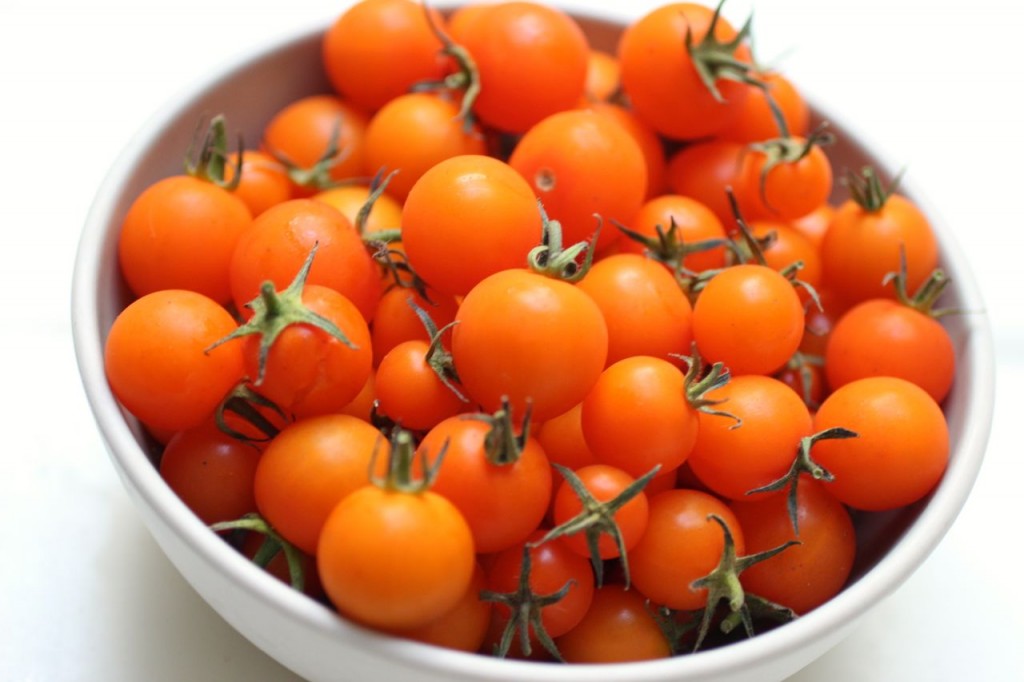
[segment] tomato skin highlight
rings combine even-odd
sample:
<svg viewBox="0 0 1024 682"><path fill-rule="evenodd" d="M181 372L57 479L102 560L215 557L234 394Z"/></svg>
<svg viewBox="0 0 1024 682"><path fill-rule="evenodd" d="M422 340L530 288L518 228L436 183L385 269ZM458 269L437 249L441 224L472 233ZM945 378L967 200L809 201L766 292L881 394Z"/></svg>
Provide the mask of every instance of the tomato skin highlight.
<svg viewBox="0 0 1024 682"><path fill-rule="evenodd" d="M472 535L462 515L447 499L428 490L416 493L388 490L369 484L357 490L340 501L325 521L317 547L317 564L325 591L340 613L364 624L385 629L421 628L454 608L465 595L473 576L475 559Z"/></svg>

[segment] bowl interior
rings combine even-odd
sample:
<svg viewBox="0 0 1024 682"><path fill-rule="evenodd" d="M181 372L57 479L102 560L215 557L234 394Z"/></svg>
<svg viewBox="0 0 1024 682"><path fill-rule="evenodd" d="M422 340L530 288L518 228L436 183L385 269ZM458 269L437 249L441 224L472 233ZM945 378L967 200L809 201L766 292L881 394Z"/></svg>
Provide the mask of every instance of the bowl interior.
<svg viewBox="0 0 1024 682"><path fill-rule="evenodd" d="M242 589L242 599L263 600L313 629L338 620L323 607L261 575L209 532L165 487L154 469L158 450L135 421L118 408L103 377L102 345L116 315L130 300L117 270L116 244L121 222L133 198L154 180L180 172L182 155L201 116L225 113L231 135L241 133L252 146L271 115L298 96L331 91L320 65L320 31L310 30L286 38L261 53L242 56L150 120L118 160L99 193L82 236L74 281L73 306L75 345L86 391L121 479L148 517L167 524L153 533L183 574L210 600L200 585L203 571L226 571ZM729 648L653 664L614 666L620 679L746 679L745 672L786 651L785 662L753 679L780 679L807 663L869 607L898 586L936 546L963 504L980 466L991 419L993 384L992 344L987 320L971 274L952 235L916 189L903 185L903 191L924 206L939 233L943 265L954 281L945 304L968 312L944 318L956 347L958 367L955 384L944 406L950 421L952 459L945 479L932 495L911 507L887 514L856 514L860 544L852 582L838 598L791 624ZM558 679L604 679L610 668L535 666L435 650L421 645L368 635L360 643L383 663L389 660L444 679ZM829 151L837 174L870 163L891 179L892 165L870 152L848 126L816 106L815 116L829 119L838 141ZM259 631L263 624L241 622L231 614L232 606L211 602L247 636L291 667L315 679L319 668L304 668ZM613 51L623 22L576 15L595 47ZM180 558L183 552L203 556L198 564ZM340 637L351 637L359 628L343 626ZM175 542L163 541L168 531L180 535ZM340 643L334 661L345 658Z"/></svg>

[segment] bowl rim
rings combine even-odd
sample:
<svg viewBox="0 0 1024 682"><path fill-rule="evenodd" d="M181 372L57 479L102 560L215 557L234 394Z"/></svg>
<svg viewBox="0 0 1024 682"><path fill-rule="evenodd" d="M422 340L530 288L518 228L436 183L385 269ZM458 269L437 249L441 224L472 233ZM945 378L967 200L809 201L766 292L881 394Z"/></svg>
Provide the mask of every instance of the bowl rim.
<svg viewBox="0 0 1024 682"><path fill-rule="evenodd" d="M74 350L86 396L113 464L129 492L151 508L208 568L231 577L249 596L303 626L345 640L384 659L437 673L513 681L528 678L540 681L563 682L605 679L660 680L686 675L697 678L738 672L777 657L779 651L798 650L841 630L898 588L938 545L959 514L978 475L989 436L995 393L995 357L991 329L974 276L950 229L911 178L903 177L900 191L915 200L935 226L944 263L957 273L954 285L969 311L965 319L968 341L962 352L972 367L968 388L973 416L965 421L958 454L920 514L886 555L862 577L824 605L782 627L728 646L663 660L629 663L552 666L447 650L375 632L348 622L325 606L266 576L204 525L167 486L136 439L105 379L102 344L106 331L100 327L98 297L104 240L119 192L157 134L188 107L191 100L247 68L252 59L288 49L301 42L316 39L326 27L321 20L290 31L243 52L195 80L186 91L158 110L141 126L115 160L96 193L79 240L72 279L71 312ZM892 174L895 165L867 144L869 137L808 98L813 110L823 112L850 143L870 152L881 172ZM629 10L564 3L573 14L600 21L628 22Z"/></svg>

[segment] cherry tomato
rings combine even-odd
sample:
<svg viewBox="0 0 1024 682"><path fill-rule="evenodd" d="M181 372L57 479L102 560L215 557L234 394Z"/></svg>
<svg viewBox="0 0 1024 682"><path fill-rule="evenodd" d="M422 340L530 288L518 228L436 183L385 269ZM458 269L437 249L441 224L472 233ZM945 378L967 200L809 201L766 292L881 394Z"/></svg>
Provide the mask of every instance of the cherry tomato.
<svg viewBox="0 0 1024 682"><path fill-rule="evenodd" d="M243 151L240 178L236 187L231 191L245 203L253 216L257 216L271 206L293 198L293 186L286 167L273 157L265 152L257 149ZM225 182L233 182L238 157L237 153L231 153L225 163Z"/></svg>
<svg viewBox="0 0 1024 682"><path fill-rule="evenodd" d="M366 130L365 147L368 168L395 170L399 172L390 180L386 191L400 202L404 202L411 188L423 173L440 161L455 156L486 153L483 135L475 124L468 127L459 115L459 104L449 97L428 93L408 93L389 100L372 117Z"/></svg>
<svg viewBox="0 0 1024 682"><path fill-rule="evenodd" d="M369 197L371 190L369 186L364 184L347 184L319 192L311 197L332 206L339 211L355 226L359 212L364 206ZM399 229L401 225L402 206L397 200L385 193L377 198L366 218L363 227L363 235L372 237L374 233L389 230Z"/></svg>
<svg viewBox="0 0 1024 682"><path fill-rule="evenodd" d="M420 452L437 454L447 442L447 448L432 490L450 500L464 515L473 535L475 547L479 553L498 552L523 542L538 528L548 508L552 489L551 469L544 451L533 437L527 438L520 452L513 457L506 453L488 453L487 437L493 426L486 421L465 415L446 419L430 430L421 442ZM500 457L511 457L508 462Z"/></svg>
<svg viewBox="0 0 1024 682"><path fill-rule="evenodd" d="M118 241L118 254L120 269L131 292L137 297L163 289L186 289L200 293L223 305L231 299L228 268L236 243L252 222L252 215L244 202L227 190L210 182L185 175L178 175L159 180L144 190L132 203L124 219Z"/></svg>
<svg viewBox="0 0 1024 682"><path fill-rule="evenodd" d="M479 594L486 587L485 574L477 562L469 586L462 598L454 607L437 618L424 625L409 629L392 631L392 634L425 643L474 654L479 651L487 634L491 619L492 604L479 598Z"/></svg>
<svg viewBox="0 0 1024 682"><path fill-rule="evenodd" d="M765 143L763 147L752 147L743 154L734 189L745 218L772 218L780 220L793 220L808 214L827 202L832 190L833 178L830 162L820 145L811 143L807 139L792 137L783 142L788 147L807 147L798 158L777 160L772 159L782 141L772 140Z"/></svg>
<svg viewBox="0 0 1024 682"><path fill-rule="evenodd" d="M444 71L444 61L438 56L443 45L432 28L421 3L408 0L364 0L354 4L341 14L325 32L322 45L322 60L329 80L337 93L365 111L373 111L406 92L417 82L440 79ZM444 19L437 11L430 8L432 20L439 28L444 28Z"/></svg>
<svg viewBox="0 0 1024 682"><path fill-rule="evenodd" d="M263 132L262 148L276 158L282 159L299 172L299 177L293 176L293 191L296 197L307 197L329 187L334 183L366 175L368 170L365 157L365 132L368 121L367 115L347 102L333 95L322 94L307 96L293 101L276 113L267 124Z"/></svg>
<svg viewBox="0 0 1024 682"><path fill-rule="evenodd" d="M712 362L722 362L734 374L770 374L784 365L798 348L804 330L804 309L793 284L777 271L765 266L754 264L740 264L726 269L715 275L700 292L693 313L694 338L702 356Z"/></svg>
<svg viewBox="0 0 1024 682"><path fill-rule="evenodd" d="M372 368L372 352L370 334L366 321L352 302L332 288L308 283L302 290L301 299L305 308L334 325L349 340L347 344L320 327L304 322L289 325L276 335L266 354L261 376L261 364L266 332L253 334L246 338L245 353L248 376L257 378L256 387L259 392L285 411L299 417L335 412L343 408L357 396L365 384Z"/></svg>
<svg viewBox="0 0 1024 682"><path fill-rule="evenodd" d="M410 303L414 304L426 313L438 329L444 328L454 320L458 306L454 297L427 290L429 301L414 290L401 287L392 287L381 296L374 317L371 332L375 362L379 363L386 353L403 341L418 340L431 341L427 330Z"/></svg>
<svg viewBox="0 0 1024 682"><path fill-rule="evenodd" d="M463 600L472 580L475 563L472 535L461 513L445 498L430 491L409 492L368 485L351 493L337 504L325 521L316 552L321 581L332 603L342 615L371 626L392 630L423 627L448 613Z"/></svg>
<svg viewBox="0 0 1024 682"><path fill-rule="evenodd" d="M260 450L254 446L224 434L210 418L198 426L178 433L170 439L161 456L159 467L161 475L169 486L206 525L237 519L256 510L253 485L257 463L260 457Z"/></svg>
<svg viewBox="0 0 1024 682"><path fill-rule="evenodd" d="M627 221L638 211L644 200L647 189L646 160L637 142L618 122L589 110L577 109L556 113L541 120L523 134L509 158L509 164L528 181L550 217L561 224L564 243L571 244L589 239L596 228L595 214L606 220ZM597 249L605 248L619 238L618 230L604 229L598 236Z"/></svg>
<svg viewBox="0 0 1024 682"><path fill-rule="evenodd" d="M728 233L735 227L735 218L725 189L735 185L741 157L745 148L743 144L713 139L693 143L685 146L669 157L667 169L668 182L671 192L695 199L713 211Z"/></svg>
<svg viewBox="0 0 1024 682"><path fill-rule="evenodd" d="M696 199L676 194L665 194L646 201L637 213L627 224L628 228L649 238L657 239L658 227L667 235L674 224L676 228L676 238L684 245L693 245L710 240L725 240L726 231L722 223L712 210ZM685 254L682 260L682 266L689 271L698 272L720 268L725 265L725 245L703 250L694 250ZM624 237L617 246L624 253L643 253L647 251L645 244Z"/></svg>
<svg viewBox="0 0 1024 682"><path fill-rule="evenodd" d="M569 550L561 539L552 539L529 549L530 561L529 587L534 594L541 597L555 593L568 585L568 591L562 599L541 608L541 623L551 638L559 637L569 631L581 622L591 604L595 588L591 566L587 559ZM516 591L520 580L524 545L520 544L497 553L486 572L488 589L498 593L511 593ZM501 624L509 619L509 609L505 604L495 603L494 614ZM544 531L539 531L530 537L532 541L540 540Z"/></svg>
<svg viewBox="0 0 1024 682"><path fill-rule="evenodd" d="M382 471L391 447L378 430L363 420L347 415L336 414L302 419L283 429L267 447L257 467L254 490L259 512L282 537L309 554L315 554L320 533L325 520L334 507L344 496L369 483L373 453L377 451L377 471Z"/></svg>
<svg viewBox="0 0 1024 682"><path fill-rule="evenodd" d="M234 330L237 325L230 314L217 302L197 292L170 289L153 292L137 299L117 315L109 331L105 345L105 371L113 394L126 409L144 423L160 430L180 431L197 426L211 416L222 399L243 377L245 373L241 342L232 341L208 350L214 343Z"/></svg>
<svg viewBox="0 0 1024 682"><path fill-rule="evenodd" d="M609 256L595 263L577 286L595 301L603 314L608 330L608 354L606 365L634 355L646 355L663 358L686 353L690 348L692 340L692 309L688 299L672 275L660 263L635 254L627 254Z"/></svg>
<svg viewBox="0 0 1024 682"><path fill-rule="evenodd" d="M278 290L287 286L315 246L318 250L306 283L330 287L347 298L358 308L365 320L371 320L381 293L382 286L378 268L351 224L338 210L322 202L309 199L295 199L272 207L259 216L236 246L230 265L231 286L236 307L244 311L245 305L257 296L263 283L270 280Z"/></svg>
<svg viewBox="0 0 1024 682"><path fill-rule="evenodd" d="M829 338L825 356L825 369L829 384L834 389L858 379L882 375L903 378L921 387L937 402L941 402L951 389L955 371L955 351L948 332L935 318L904 303L887 299L873 299L854 306L838 320Z"/></svg>
<svg viewBox="0 0 1024 682"><path fill-rule="evenodd" d="M654 603L674 609L695 610L705 606L707 599L707 589L693 589L690 584L711 572L718 564L724 548L724 536L721 527L708 516L715 514L725 521L734 539L738 556L745 553L744 535L735 514L723 502L708 494L693 490L676 489L655 495L649 500L650 512L647 530L639 543L629 555L633 586Z"/></svg>
<svg viewBox="0 0 1024 682"><path fill-rule="evenodd" d="M469 397L490 412L496 411L507 396L515 415L524 415L527 404L532 406L534 417L539 421L561 414L583 400L602 372L608 352L608 331L600 308L582 291L571 284L522 269L498 272L475 286L461 303L453 330L452 351L456 369Z"/></svg>
<svg viewBox="0 0 1024 682"><path fill-rule="evenodd" d="M529 184L509 165L497 159L480 155L465 155L442 161L423 174L410 191L403 209L402 226L403 244L413 269L431 286L439 292L451 295L464 295L477 283L489 275L511 268L525 267L527 253L542 240L542 222L535 196Z"/></svg>
<svg viewBox="0 0 1024 682"><path fill-rule="evenodd" d="M778 137L782 134L768 100L770 96L780 110L789 134L803 137L808 133L810 114L808 105L790 79L775 70L756 74L757 78L764 83L765 88L751 85L736 117L723 129L718 132L717 138L745 144L756 143Z"/></svg>
<svg viewBox="0 0 1024 682"><path fill-rule="evenodd" d="M377 369L375 382L379 413L411 430L427 430L447 418L473 407L462 396L445 383L428 361L429 343L419 339L401 342L391 349L382 359Z"/></svg>
<svg viewBox="0 0 1024 682"><path fill-rule="evenodd" d="M452 27L452 39L468 51L478 69L481 91L472 108L483 124L511 133L522 133L547 116L574 107L583 95L588 70L589 46L585 35L574 19L560 9L533 2L511 1L484 6L472 16L471 20Z"/></svg>
<svg viewBox="0 0 1024 682"><path fill-rule="evenodd" d="M582 404L578 404L564 413L546 420L538 429L537 439L551 462L574 470L596 462L595 456L587 445L582 432L581 416Z"/></svg>
<svg viewBox="0 0 1024 682"><path fill-rule="evenodd" d="M668 658L671 654L669 643L655 620L643 595L636 590L626 589L622 584L607 584L595 591L592 603L582 621L574 628L559 638L556 643L565 660L570 663L613 663Z"/></svg>
<svg viewBox="0 0 1024 682"><path fill-rule="evenodd" d="M574 472L593 499L600 503L608 502L616 498L637 479L620 469L608 465L596 464L578 469ZM645 491L641 491L616 511L613 518L627 553L639 542L647 526L648 518L648 498ZM552 517L556 527L576 517L584 510L580 498L570 485L563 480L554 495ZM563 541L569 549L584 557L592 557L585 531L563 536ZM598 550L601 560L620 557L619 548L611 534L602 532L598 539Z"/></svg>
<svg viewBox="0 0 1024 682"><path fill-rule="evenodd" d="M856 509L879 511L906 506L924 497L936 486L945 470L949 455L949 434L945 415L927 392L906 380L893 377L872 377L854 381L835 390L822 404L814 417L814 431L819 432L837 426L856 432L855 438L819 441L812 450L812 458L832 474L835 480L828 485L829 491L844 503Z"/></svg>
<svg viewBox="0 0 1024 682"><path fill-rule="evenodd" d="M697 437L698 420L697 411L687 399L684 373L675 364L666 359L644 356L634 356L619 361L606 368L583 402L581 420L583 433L588 445L598 462L621 468L634 477L642 476L657 465L665 472L677 469L690 454Z"/></svg>
<svg viewBox="0 0 1024 682"><path fill-rule="evenodd" d="M744 590L792 609L798 614L807 613L836 595L844 586L851 572L856 552L855 530L849 512L817 481L805 476L799 482L797 489L796 515L799 533L795 534L785 494L750 500L733 501L730 506L743 530L747 552L753 554L779 547L789 541L797 540L800 544L788 548L765 561L752 565L740 575Z"/></svg>
<svg viewBox="0 0 1024 682"><path fill-rule="evenodd" d="M914 203L899 194L879 195L880 189L860 203L850 198L838 207L824 236L821 248L826 285L851 304L874 298L895 298L895 290L884 282L886 276L900 270L901 248L905 254L907 269L907 291L916 291L938 265L938 244L928 219Z"/></svg>
<svg viewBox="0 0 1024 682"><path fill-rule="evenodd" d="M807 407L795 392L775 378L758 375L735 376L724 386L708 393L707 399L723 402L716 407L740 419L738 423L714 414L700 413L697 440L688 462L692 471L706 486L717 494L732 499L745 499L750 491L776 481L785 475L795 459L800 439L811 435L812 419Z"/></svg>
<svg viewBox="0 0 1024 682"><path fill-rule="evenodd" d="M767 220L756 220L749 223L751 231L756 238L773 237L770 245L762 251L767 266L780 271L799 263L801 267L796 273L797 279L816 290L821 286L823 276L820 252L811 240L798 230L785 223ZM804 301L810 300L808 290L799 287L798 292Z"/></svg>
<svg viewBox="0 0 1024 682"><path fill-rule="evenodd" d="M584 92L587 100L593 102L602 102L607 101L616 94L620 84L620 72L617 57L603 50L595 49L590 49L588 56L587 68Z"/></svg>
<svg viewBox="0 0 1024 682"><path fill-rule="evenodd" d="M621 70L622 85L637 115L667 137L678 140L690 140L710 136L722 129L737 116L749 90L743 83L727 78L715 78L714 85L720 95L719 100L701 79L694 65L693 52L687 48L689 33L695 46L701 44L711 30L714 10L698 3L678 2L661 6L630 24L622 34L617 53ZM736 37L736 30L720 15L712 33L723 44ZM736 60L749 62L749 49L741 44L732 55Z"/></svg>

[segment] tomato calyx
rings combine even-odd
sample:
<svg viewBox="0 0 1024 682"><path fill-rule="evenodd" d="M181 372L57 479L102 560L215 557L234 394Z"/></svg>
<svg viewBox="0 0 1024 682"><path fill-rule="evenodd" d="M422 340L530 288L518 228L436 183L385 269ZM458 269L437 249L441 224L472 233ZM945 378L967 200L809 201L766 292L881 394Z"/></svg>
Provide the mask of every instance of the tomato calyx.
<svg viewBox="0 0 1024 682"><path fill-rule="evenodd" d="M954 308L935 308L937 302L951 281L941 268L936 268L911 296L907 291L907 265L905 248L901 246L899 254L900 260L899 270L888 274L883 280L883 284L893 284L899 302L906 306L932 318L937 318L960 311Z"/></svg>
<svg viewBox="0 0 1024 682"><path fill-rule="evenodd" d="M624 576L624 584L628 590L630 583L630 576L627 553L621 531L614 517L618 510L640 493L661 468L658 464L648 472L634 481L609 501L598 501L574 471L560 464L552 463L579 499L582 506L580 513L548 531L544 536L531 544L535 547L555 538L584 532L597 586L603 586L603 563L598 544L602 534L609 534L616 544Z"/></svg>
<svg viewBox="0 0 1024 682"><path fill-rule="evenodd" d="M799 380L799 394L807 406L813 410L819 406L814 394L815 367L821 370L824 366L824 360L821 356L797 351L776 374L777 377L786 372L792 372Z"/></svg>
<svg viewBox="0 0 1024 682"><path fill-rule="evenodd" d="M734 53L750 35L752 26L752 15L748 17L734 38L726 43L721 41L714 35L726 0L720 0L713 13L706 33L699 43L696 43L691 29L688 25L685 40L685 46L697 73L704 85L717 102L724 104L725 100L716 84L719 79L735 81L764 89L764 83L755 76L755 65L737 58Z"/></svg>
<svg viewBox="0 0 1024 682"><path fill-rule="evenodd" d="M462 418L483 421L490 427L484 437L484 452L487 459L492 465L501 466L513 464L520 459L529 437L532 415L532 402L527 401L520 427L517 431L512 421L512 407L508 396L502 396L500 408L494 414L480 413L465 414Z"/></svg>
<svg viewBox="0 0 1024 682"><path fill-rule="evenodd" d="M897 191L904 170L900 171L892 181L886 186L879 177L877 171L871 166L867 165L861 168L859 175L849 170L843 180L846 185L854 202L867 212L876 213L884 207L889 197Z"/></svg>
<svg viewBox="0 0 1024 682"><path fill-rule="evenodd" d="M731 242L732 246L731 253L738 263L751 263L768 267L764 253L777 239L777 232L773 229L760 238L755 235L743 216L737 199L731 188L727 188L726 192L736 224L739 237ZM797 260L777 271L797 289L803 289L819 311L823 309L819 295L814 286L798 278L799 272L806 266L802 260ZM698 284L702 286L720 270L703 272Z"/></svg>
<svg viewBox="0 0 1024 682"><path fill-rule="evenodd" d="M547 632L542 621L542 608L557 603L565 598L575 581L570 579L557 591L544 595L535 594L529 584L532 562L529 546L524 544L517 590L509 593L500 593L490 590L482 590L479 595L481 600L501 604L509 608L510 616L494 649L494 655L502 659L508 655L514 638L518 633L520 648L523 654L529 656L532 652L532 647L530 633L531 629L545 650L560 662L564 660L554 641Z"/></svg>
<svg viewBox="0 0 1024 682"><path fill-rule="evenodd" d="M338 181L331 178L331 170L337 165L345 160L350 153L350 149L343 149L340 144L341 126L341 118L339 117L332 129L328 144L320 158L309 167L303 167L288 157L285 153L278 149L268 147L267 152L284 167L289 178L294 185L319 191L347 185L361 181L355 178Z"/></svg>
<svg viewBox="0 0 1024 682"><path fill-rule="evenodd" d="M427 2L422 2L430 29L442 44L441 55L449 57L455 62L457 69L440 80L428 80L413 84L412 92L435 91L448 91L461 92L462 96L458 116L463 122L463 132L470 133L475 125L475 117L472 110L482 88L478 69L472 56L466 48L454 42L448 34L437 24Z"/></svg>
<svg viewBox="0 0 1024 682"><path fill-rule="evenodd" d="M425 358L428 366L433 370L441 382L459 398L464 404L470 401L461 389L452 354L444 347L442 340L444 333L453 327L458 322L452 322L439 329L426 311L416 303L412 296L408 296L407 302L423 325L430 340Z"/></svg>
<svg viewBox="0 0 1024 682"><path fill-rule="evenodd" d="M431 464L425 448L420 450L420 469L421 474L417 477L414 465L417 449L414 438L409 431L398 427L391 434L391 449L389 453L386 473L382 476L375 474L380 441L376 443L371 458L370 468L371 474L371 483L385 490L408 494L418 494L426 491L433 485L449 445L446 439Z"/></svg>
<svg viewBox="0 0 1024 682"><path fill-rule="evenodd" d="M601 217L595 214L597 225L590 239L578 242L567 247L563 247L563 236L560 222L549 218L541 202L537 201L542 220L542 243L532 249L527 256L528 267L538 274L571 283L578 282L588 273L594 259L594 249L603 224ZM583 260L579 261L582 254Z"/></svg>
<svg viewBox="0 0 1024 682"><path fill-rule="evenodd" d="M822 440L846 439L858 437L857 432L841 427L833 427L801 439L797 449L797 454L788 472L778 479L764 486L747 491L747 495L778 491L787 488L787 508L794 533L799 538L798 506L797 494L800 477L805 474L819 481L830 482L834 480L834 475L811 458L811 451L814 444Z"/></svg>
<svg viewBox="0 0 1024 682"><path fill-rule="evenodd" d="M215 421L218 428L228 436L247 443L265 443L270 441L280 432L280 428L270 421L258 408L264 408L279 416L284 423L289 420L288 415L274 402L254 390L248 382L242 381L234 388L217 407L215 414ZM225 419L228 413L234 414L253 426L261 433L262 437L248 435L230 426Z"/></svg>
<svg viewBox="0 0 1024 682"><path fill-rule="evenodd" d="M319 244L315 244L289 287L276 292L272 281L266 281L261 285L260 294L245 306L254 312L250 320L207 348L207 352L220 345L234 339L256 334L261 336L258 354L258 372L254 383L257 387L262 383L270 350L279 335L292 324L306 324L322 331L352 349L357 348L333 322L306 307L300 298Z"/></svg>
<svg viewBox="0 0 1024 682"><path fill-rule="evenodd" d="M257 513L250 513L236 520L216 523L209 526L213 531L219 533L234 531L245 531L259 533L264 539L252 559L253 563L265 569L269 563L278 554L283 552L288 567L290 583L293 588L301 592L305 587L305 578L303 566L303 556L300 550L277 533L267 521Z"/></svg>
<svg viewBox="0 0 1024 682"><path fill-rule="evenodd" d="M697 411L733 419L735 423L729 428L739 428L742 424L741 418L727 411L713 409L718 405L725 403L725 399L719 400L707 398L708 393L725 386L731 378L731 373L722 362L716 362L710 368L706 368L703 360L694 342L690 355L671 354L685 363L686 369L684 383L687 401Z"/></svg>
<svg viewBox="0 0 1024 682"><path fill-rule="evenodd" d="M728 635L738 624L742 624L748 637L754 636L752 611L749 602L752 596L746 593L740 582L740 574L751 566L769 559L794 545L800 545L799 541L791 540L771 549L751 555L737 556L734 538L725 521L716 514L709 514L707 520L716 522L722 529L724 536L724 545L719 564L707 575L692 582L691 589L707 589L707 603L704 608L693 651L699 650L709 632L712 618L720 602L725 600L730 611L721 624L722 630ZM758 597L756 601L759 610L773 611L778 619L793 620L797 616L791 610Z"/></svg>
<svg viewBox="0 0 1024 682"><path fill-rule="evenodd" d="M221 114L213 117L205 127L202 119L198 124L195 133L187 151L184 164L186 173L191 176L211 183L229 191L234 190L241 180L243 159L243 141L239 135L236 162L231 182L226 180L226 163L228 158L226 118Z"/></svg>
<svg viewBox="0 0 1024 682"><path fill-rule="evenodd" d="M725 238L710 238L696 241L686 242L674 216L670 216L668 230L661 224L655 225L655 235L651 236L637 232L617 221L611 220L616 228L628 238L644 246L647 256L665 265L679 277L692 277L699 274L684 267L683 262L687 256L721 247L731 247L732 242Z"/></svg>
<svg viewBox="0 0 1024 682"><path fill-rule="evenodd" d="M823 147L834 143L835 137L827 128L828 122L822 122L805 139L789 136L784 119L778 116L777 121L781 128L779 137L751 144L747 147L748 151L762 154L764 158L759 174L759 192L762 203L771 210L775 211L767 196L766 188L768 175L777 167L784 164L796 164L807 156L815 146Z"/></svg>

